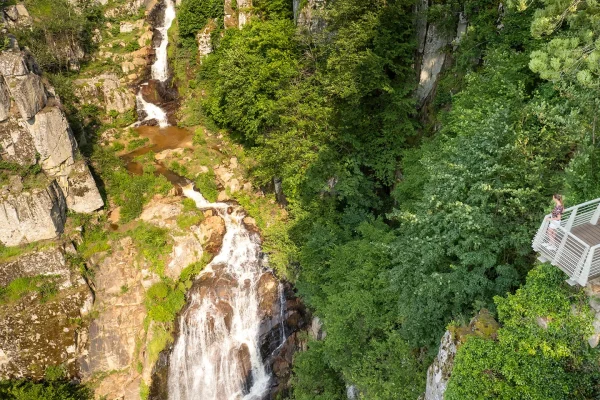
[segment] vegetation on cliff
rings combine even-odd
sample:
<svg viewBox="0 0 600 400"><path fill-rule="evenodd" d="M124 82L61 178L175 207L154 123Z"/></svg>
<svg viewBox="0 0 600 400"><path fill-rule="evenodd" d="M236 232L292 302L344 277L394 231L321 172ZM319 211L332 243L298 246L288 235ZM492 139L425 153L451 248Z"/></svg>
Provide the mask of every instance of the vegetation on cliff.
<svg viewBox="0 0 600 400"><path fill-rule="evenodd" d="M553 193L564 192L569 204L600 196L598 147L595 136L598 98L598 3L592 0L565 3L561 0L509 1L506 10L495 0L440 0L430 7L427 17L444 32L454 32L459 11L469 19L469 30L454 51L432 102L419 111L416 105L414 0L335 0L312 12L319 23L297 26L290 2L255 0L249 23L242 29L224 29L222 1L182 0L169 52L182 99L183 125L203 124L226 131L249 151L252 179L268 191L280 181L289 218L270 225L261 217L267 203L237 195L242 205L256 217L275 268L293 282L310 309L324 322L325 340L312 342L295 358L292 399L346 399L346 387L353 384L364 399L416 399L424 389L425 371L448 324L463 324L485 307L502 323L496 339L469 338L459 351L447 394L448 399L483 398L593 398L599 396L598 351L590 350L584 339L590 331L590 317L581 293L564 285L562 273L548 266L537 266L529 244ZM95 143L103 116L95 106L75 107L68 57L52 51L47 40L69 39L74 48L93 49L92 34L104 19L90 3L62 29L59 24L73 8L64 0L64 7L48 7L48 0L32 0L27 3L38 15L30 31L17 34L22 44L29 45L57 88L76 132L92 138L83 153L91 158L113 204L120 206L122 223L134 220L152 195L167 192L168 184L149 165L140 176L130 176L114 153L126 147L102 147ZM172 320L182 306L191 278L206 264L206 259L187 268L178 281L164 277L147 291L145 301L156 334L148 347L153 360L171 339ZM162 257L171 247L163 229L141 226L128 233L161 276ZM15 382L0 385L10 398L53 398L53 390L68 400L76 387ZM108 249L108 235L100 224L87 224L79 250L84 258ZM213 174L198 176L196 183L211 201L218 196ZM208 26L213 53L199 58L196 37ZM183 228L199 221L201 215L189 214L176 222ZM32 287L4 289L0 297L7 299ZM172 170L192 178L185 164L172 163ZM131 116L114 116L114 126L127 126ZM128 145L130 150L144 143L134 138ZM194 144L202 146L202 134Z"/></svg>
<svg viewBox="0 0 600 400"><path fill-rule="evenodd" d="M339 0L315 12L325 28L295 27L288 6L273 10L255 9L255 16L245 28L212 35L215 52L203 58L201 68L189 88L197 93L193 111L225 128L251 151L258 163L253 171L256 181L268 186L274 176L281 179L292 221L287 231L292 244L287 255L296 269L289 274L307 303L324 322L327 337L296 357L294 397L301 399L344 399L346 385L354 384L365 399L416 398L423 389L424 371L447 324L466 322L483 307L488 308L504 322L499 341L487 341L499 359L507 353L501 338L518 335L510 321L521 303L500 298L520 288L535 263L529 244L554 191L565 193L569 204L597 196L597 149L594 136L597 103L594 23L595 3L582 1L570 9L560 1L520 2L501 9L497 1L441 1L430 8L428 18L443 30L454 30L459 10L469 18L469 30L453 54L453 65L444 75L420 125L412 97L416 84L412 67L414 51L413 2ZM560 284L560 273L543 270L553 278L534 299L556 312L556 323L573 328L571 334L580 337L589 326L588 319L573 327L568 316L557 311L574 296ZM583 349L563 362L584 375L575 393L581 397L597 395L599 388L582 382L593 382L595 374L582 360L598 356ZM476 369L467 353L482 350L471 343L462 350L459 370ZM481 374L468 375L474 392L487 379ZM549 363L534 365L534 375L543 381ZM563 339L551 335L546 339L549 348L560 347ZM497 374L498 384L510 386L510 379ZM529 279L541 279L539 268ZM565 298L561 304L550 301L558 296Z"/></svg>

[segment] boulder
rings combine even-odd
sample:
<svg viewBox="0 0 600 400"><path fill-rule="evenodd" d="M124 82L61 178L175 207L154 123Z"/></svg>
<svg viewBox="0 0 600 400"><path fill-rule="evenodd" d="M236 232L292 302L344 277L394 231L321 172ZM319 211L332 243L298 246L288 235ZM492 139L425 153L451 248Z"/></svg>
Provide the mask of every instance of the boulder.
<svg viewBox="0 0 600 400"><path fill-rule="evenodd" d="M24 120L28 120L32 118L41 110L45 107L47 100L47 96L41 77L32 73L22 76L6 77L10 93L16 104L21 116Z"/></svg>
<svg viewBox="0 0 600 400"><path fill-rule="evenodd" d="M0 123L0 156L2 160L24 166L36 164L36 152L33 140L27 128L27 123L14 117L12 117L7 120Z"/></svg>
<svg viewBox="0 0 600 400"><path fill-rule="evenodd" d="M48 187L41 189L35 189L30 192L24 192L17 195L10 194L0 202L0 241L6 246L14 246L57 237L63 230L66 219L66 202L58 183L54 180Z"/></svg>
<svg viewBox="0 0 600 400"><path fill-rule="evenodd" d="M3 76L8 77L19 76L23 76L29 73L26 63L25 58L21 52L17 51L5 51L0 53L0 72Z"/></svg>
<svg viewBox="0 0 600 400"><path fill-rule="evenodd" d="M34 119L28 121L28 127L36 149L40 156L40 160L43 170L51 176L61 175L66 176L70 171L67 169L74 163L74 154L76 147L76 143L65 116L61 110L55 107L47 107L36 115Z"/></svg>
<svg viewBox="0 0 600 400"><path fill-rule="evenodd" d="M27 26L31 25L32 19L23 3L18 3L20 4L5 6L3 11L5 19L9 26Z"/></svg>
<svg viewBox="0 0 600 400"><path fill-rule="evenodd" d="M213 254L217 254L222 246L223 239L226 229L224 220L219 216L212 216L204 219L204 220L200 225L199 229L196 230L205 250Z"/></svg>
<svg viewBox="0 0 600 400"><path fill-rule="evenodd" d="M11 102L10 95L6 82L3 77L0 77L0 121L5 121L10 115Z"/></svg>
<svg viewBox="0 0 600 400"><path fill-rule="evenodd" d="M66 197L67 207L74 212L83 213L90 213L102 207L104 203L93 178L87 165L83 160L79 160L72 166L70 174L68 175L66 188L63 188Z"/></svg>

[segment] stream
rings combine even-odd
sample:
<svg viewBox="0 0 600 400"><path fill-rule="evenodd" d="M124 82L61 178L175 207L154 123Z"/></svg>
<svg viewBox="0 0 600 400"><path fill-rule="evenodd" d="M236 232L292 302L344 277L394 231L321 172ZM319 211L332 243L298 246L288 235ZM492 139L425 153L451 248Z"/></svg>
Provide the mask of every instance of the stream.
<svg viewBox="0 0 600 400"><path fill-rule="evenodd" d="M284 285L279 282L265 265L259 234L248 229L244 223L245 211L236 204L209 202L185 179L161 165L157 171L182 189L183 195L195 201L197 207L202 210L211 210L224 220L226 229L220 251L196 279L186 296L187 303L177 319L175 340L171 348L162 353L162 378L153 379L154 394L149 395L151 399L192 400L258 400L268 398L275 381L269 363L286 343L286 322L287 300ZM170 125L167 111L160 106L144 99L143 92L148 83L166 86L169 80L167 53L169 42L167 33L175 17L175 6L173 0L163 0L164 10L160 26L155 27L155 34L160 35L160 42L155 48L156 59L151 68L151 80L140 85L137 96L137 105L140 118L138 129L140 136L149 138L151 145L123 156L131 173L142 173L142 165L134 161L135 157L151 150L158 151L189 146L191 132Z"/></svg>

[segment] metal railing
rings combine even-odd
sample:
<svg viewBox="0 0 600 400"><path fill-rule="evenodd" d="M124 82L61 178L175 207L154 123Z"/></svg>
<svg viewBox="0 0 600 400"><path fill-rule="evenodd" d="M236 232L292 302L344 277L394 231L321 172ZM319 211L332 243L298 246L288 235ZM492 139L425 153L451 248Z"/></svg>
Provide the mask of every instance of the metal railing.
<svg viewBox="0 0 600 400"><path fill-rule="evenodd" d="M532 243L533 249L541 255L540 260L545 261L550 261L552 265L557 266L569 276L568 283L585 286L590 277L600 276L600 244L592 247L571 232L573 228L588 224L596 225L600 217L600 198L565 209L559 227L553 229L549 228L550 222L545 217Z"/></svg>

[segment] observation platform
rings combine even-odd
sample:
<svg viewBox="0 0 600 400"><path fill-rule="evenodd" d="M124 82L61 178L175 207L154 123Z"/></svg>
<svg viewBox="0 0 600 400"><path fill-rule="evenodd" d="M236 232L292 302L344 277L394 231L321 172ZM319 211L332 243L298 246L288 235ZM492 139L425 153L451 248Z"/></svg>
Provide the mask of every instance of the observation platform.
<svg viewBox="0 0 600 400"><path fill-rule="evenodd" d="M554 229L554 235L549 227L550 221L544 219L532 243L533 250L540 254L538 259L543 262L549 262L564 271L570 278L566 281L572 285L578 284L584 287L589 280L600 276L600 199L589 201L564 210L559 228Z"/></svg>

